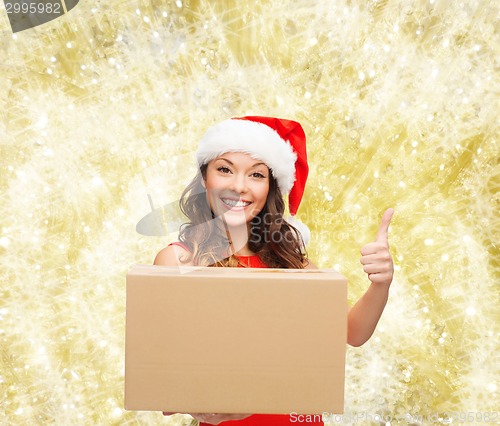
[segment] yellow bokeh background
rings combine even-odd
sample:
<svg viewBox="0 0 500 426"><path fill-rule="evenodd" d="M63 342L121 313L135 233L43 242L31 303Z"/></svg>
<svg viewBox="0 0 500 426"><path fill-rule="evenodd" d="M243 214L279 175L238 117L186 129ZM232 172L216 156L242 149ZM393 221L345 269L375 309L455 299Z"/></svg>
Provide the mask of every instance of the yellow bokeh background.
<svg viewBox="0 0 500 426"><path fill-rule="evenodd" d="M460 419L483 424L500 421L499 379L499 150L498 146L499 76L499 6L493 1L398 0L358 1L273 0L249 2L204 0L80 2L72 11L49 23L13 35L5 9L0 7L0 187L2 195L0 205L0 423L9 425L68 424L190 424L189 415L164 418L160 413L128 412L123 409L125 306L125 274L133 263L151 263L157 251L170 241L165 237L145 237L135 232L135 224L151 210L148 193L156 206L174 202L194 172L194 149L206 128L219 120L249 114L272 115L301 121L308 137L310 178L298 216L313 230L308 254L319 267L335 267L349 278L349 300L354 303L369 285L359 262L359 248L374 239L382 212L388 207L396 209L389 233L396 271L387 308L372 339L360 348L347 348L344 424L376 424L392 418L391 424L460 423Z"/></svg>

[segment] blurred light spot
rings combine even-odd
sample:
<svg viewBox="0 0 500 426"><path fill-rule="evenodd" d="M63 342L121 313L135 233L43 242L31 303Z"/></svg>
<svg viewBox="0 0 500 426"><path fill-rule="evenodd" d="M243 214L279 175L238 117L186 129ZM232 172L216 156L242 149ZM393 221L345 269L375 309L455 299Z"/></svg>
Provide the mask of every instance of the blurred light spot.
<svg viewBox="0 0 500 426"><path fill-rule="evenodd" d="M45 128L48 123L48 118L47 114L43 113L42 113L36 125L37 129L41 129Z"/></svg>
<svg viewBox="0 0 500 426"><path fill-rule="evenodd" d="M476 309L473 307L468 307L466 310L466 314L469 316L474 316L476 313Z"/></svg>
<svg viewBox="0 0 500 426"><path fill-rule="evenodd" d="M0 238L0 246L6 248L9 246L10 242L9 238L8 238L4 236Z"/></svg>

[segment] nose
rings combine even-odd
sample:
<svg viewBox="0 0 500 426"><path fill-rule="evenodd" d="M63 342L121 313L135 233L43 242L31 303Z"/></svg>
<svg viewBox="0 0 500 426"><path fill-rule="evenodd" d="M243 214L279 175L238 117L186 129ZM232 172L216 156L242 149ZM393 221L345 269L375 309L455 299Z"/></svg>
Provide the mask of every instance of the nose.
<svg viewBox="0 0 500 426"><path fill-rule="evenodd" d="M240 173L236 174L235 174L231 184L231 188L230 189L235 192L240 194L242 193L246 193L248 190L247 186L247 182L245 174Z"/></svg>

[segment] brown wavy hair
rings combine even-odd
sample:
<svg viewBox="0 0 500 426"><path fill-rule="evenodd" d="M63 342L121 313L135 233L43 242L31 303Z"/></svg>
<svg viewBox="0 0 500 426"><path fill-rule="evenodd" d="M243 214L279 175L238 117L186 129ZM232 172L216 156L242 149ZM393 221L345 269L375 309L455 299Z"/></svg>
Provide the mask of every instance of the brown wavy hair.
<svg viewBox="0 0 500 426"><path fill-rule="evenodd" d="M203 164L193 180L189 183L183 192L179 202L180 209L189 221L180 227L179 239L188 249L190 253L179 260L184 263L192 261L195 265L204 266L243 266L234 255L221 259L227 247L227 237L214 220L214 215L206 199L206 191L202 184L202 179L206 179L207 164ZM261 212L250 222L248 246L251 251L257 254L268 267L275 268L288 268L303 269L307 259L307 255L302 237L299 231L284 220L285 202L275 179L270 172L269 177L269 191L265 205Z"/></svg>

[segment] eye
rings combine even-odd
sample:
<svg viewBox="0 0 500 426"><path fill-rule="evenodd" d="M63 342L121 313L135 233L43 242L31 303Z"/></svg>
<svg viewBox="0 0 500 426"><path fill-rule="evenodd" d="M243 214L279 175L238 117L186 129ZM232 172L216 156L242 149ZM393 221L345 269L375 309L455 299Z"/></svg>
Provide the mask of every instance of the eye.
<svg viewBox="0 0 500 426"><path fill-rule="evenodd" d="M267 177L262 174L263 173L258 172L254 172L252 175L253 177L258 178L264 178Z"/></svg>
<svg viewBox="0 0 500 426"><path fill-rule="evenodd" d="M228 167L222 166L220 167L218 167L217 170L221 172L226 174L230 172L230 169Z"/></svg>

